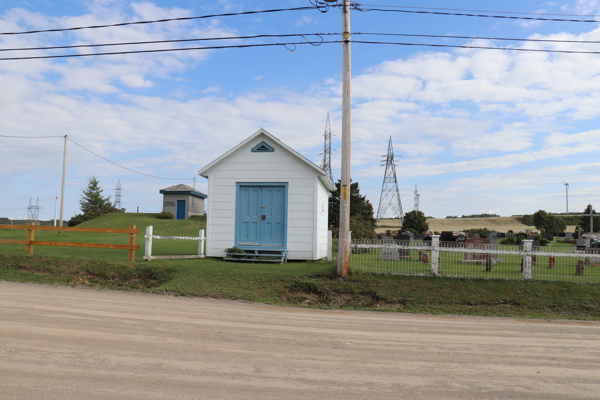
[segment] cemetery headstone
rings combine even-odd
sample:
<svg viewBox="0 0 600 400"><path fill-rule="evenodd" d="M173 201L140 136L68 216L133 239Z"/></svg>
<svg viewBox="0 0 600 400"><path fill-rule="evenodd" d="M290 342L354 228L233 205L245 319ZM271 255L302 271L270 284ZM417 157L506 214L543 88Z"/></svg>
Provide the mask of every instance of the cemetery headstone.
<svg viewBox="0 0 600 400"><path fill-rule="evenodd" d="M572 232L569 232L565 233L565 238L570 239L574 238L573 237L573 233Z"/></svg>
<svg viewBox="0 0 600 400"><path fill-rule="evenodd" d="M448 242L450 241L454 241L453 231L442 231L440 235L440 241L444 241Z"/></svg>
<svg viewBox="0 0 600 400"><path fill-rule="evenodd" d="M461 262L481 264L486 264L487 260L492 258L490 253L473 253L465 252L465 258ZM487 248L491 243L491 239L474 238L466 240L466 249L476 249L483 250Z"/></svg>
<svg viewBox="0 0 600 400"><path fill-rule="evenodd" d="M582 260L578 260L576 266L576 275L584 275L584 261Z"/></svg>
<svg viewBox="0 0 600 400"><path fill-rule="evenodd" d="M415 236L415 240L422 240L428 235L424 234L419 234Z"/></svg>
<svg viewBox="0 0 600 400"><path fill-rule="evenodd" d="M576 240L576 246L577 250L585 250L585 249L590 247L590 240L583 238L581 238Z"/></svg>
<svg viewBox="0 0 600 400"><path fill-rule="evenodd" d="M380 261L396 261L400 259L398 249L395 242L392 237L388 239L383 239L382 242L383 246L380 252Z"/></svg>
<svg viewBox="0 0 600 400"><path fill-rule="evenodd" d="M544 238L550 241L554 240L553 239L553 234L550 232L544 232L543 235Z"/></svg>

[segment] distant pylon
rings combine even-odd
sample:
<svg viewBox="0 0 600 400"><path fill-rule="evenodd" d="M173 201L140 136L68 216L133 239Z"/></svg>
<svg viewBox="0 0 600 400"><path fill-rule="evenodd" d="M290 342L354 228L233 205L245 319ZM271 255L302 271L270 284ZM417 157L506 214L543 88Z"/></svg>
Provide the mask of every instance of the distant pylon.
<svg viewBox="0 0 600 400"><path fill-rule="evenodd" d="M38 223L39 221L39 211L41 208L39 204L39 198L38 196L36 205L32 205L32 201L30 196L30 199L29 204L27 208L28 212L28 219L27 217L28 222L33 222Z"/></svg>
<svg viewBox="0 0 600 400"><path fill-rule="evenodd" d="M114 207L118 209L121 209L121 184L119 179L115 189L115 200Z"/></svg>
<svg viewBox="0 0 600 400"><path fill-rule="evenodd" d="M331 157L332 147L331 149L332 136L330 122L329 114L328 112L327 117L325 130L324 137L324 146L323 159L321 167L327 174L333 183L333 179L331 165Z"/></svg>
<svg viewBox="0 0 600 400"><path fill-rule="evenodd" d="M414 209L415 211L419 211L419 203L420 195L417 190L417 185L415 185L414 198Z"/></svg>
<svg viewBox="0 0 600 400"><path fill-rule="evenodd" d="M382 157L386 157L382 162L386 161L385 168L385 172L377 215L377 219L383 219L389 207L392 211L395 217L400 218L404 218L397 181L395 167L395 162L391 136L390 136L387 155L383 155Z"/></svg>

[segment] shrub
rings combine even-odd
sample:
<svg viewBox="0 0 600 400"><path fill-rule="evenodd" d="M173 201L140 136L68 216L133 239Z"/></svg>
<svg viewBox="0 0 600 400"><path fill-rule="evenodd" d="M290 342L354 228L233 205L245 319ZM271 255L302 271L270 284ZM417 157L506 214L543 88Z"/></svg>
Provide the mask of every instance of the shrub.
<svg viewBox="0 0 600 400"><path fill-rule="evenodd" d="M547 246L549 242L549 240L545 238L541 238L540 241L540 245L543 246Z"/></svg>
<svg viewBox="0 0 600 400"><path fill-rule="evenodd" d="M507 235L504 239L500 240L500 244L510 245L514 245L516 243L516 239L514 235Z"/></svg>
<svg viewBox="0 0 600 400"><path fill-rule="evenodd" d="M162 211L162 212L158 214L156 218L161 219L173 219L173 214L170 212L166 211Z"/></svg>

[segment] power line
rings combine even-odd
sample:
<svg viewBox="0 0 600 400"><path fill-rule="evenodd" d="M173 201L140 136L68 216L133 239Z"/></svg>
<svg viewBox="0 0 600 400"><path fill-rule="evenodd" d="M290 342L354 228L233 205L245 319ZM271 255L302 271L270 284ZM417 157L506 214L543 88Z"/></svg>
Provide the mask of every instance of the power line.
<svg viewBox="0 0 600 400"><path fill-rule="evenodd" d="M427 14L447 16L462 16L469 17L490 18L503 19L524 20L543 21L566 22L593 23L596 23L600 22L599 20L555 18L533 17L525 17L505 15L492 15L482 14L460 13L456 13L436 11L403 10L370 8L357 8L358 11L365 12L375 11L382 12L390 12L416 14Z"/></svg>
<svg viewBox="0 0 600 400"><path fill-rule="evenodd" d="M535 42L564 43L572 43L595 44L600 44L600 41L572 40L544 39L515 38L491 37L469 36L444 35L422 34L394 33L379 33L357 32L351 35L367 35L390 36L415 37L436 38L468 39L471 40L491 40L512 41Z"/></svg>
<svg viewBox="0 0 600 400"><path fill-rule="evenodd" d="M282 46L291 52L295 52L296 46L309 44L315 46L323 44L340 43L340 41L324 41L316 42L306 41L304 42L294 42L280 43L258 44L236 45L217 46L191 47L168 49L137 50L118 52L94 53L73 54L65 55L30 56L24 57L10 57L0 58L0 61L20 60L43 59L65 58L98 56L113 55L138 54L141 53L154 53L180 51L203 50L209 50L233 48L242 48L263 47ZM288 46L295 46L292 48L288 48Z"/></svg>
<svg viewBox="0 0 600 400"><path fill-rule="evenodd" d="M77 143L71 139L68 139L68 140L81 148L98 157L110 163L119 167L138 174L159 179L170 180L190 180L192 179L182 178L168 178L156 176L140 172L121 165L116 163L101 156L97 154Z"/></svg>
<svg viewBox="0 0 600 400"><path fill-rule="evenodd" d="M515 51L526 52L556 53L581 54L600 54L600 51L589 51L567 50L534 49L533 49L502 47L484 46L462 45L433 44L431 43L414 43L392 42L361 41L360 41L353 40L352 43L373 44L393 45L408 46L423 46L427 47L450 48L478 49L491 50Z"/></svg>
<svg viewBox="0 0 600 400"><path fill-rule="evenodd" d="M169 40L144 41L136 42L123 42L113 43L91 44L57 46L37 47L15 48L0 48L0 51L16 51L39 50L51 50L64 49L104 47L111 46L136 45L174 43L206 41L229 40L251 39L260 38L287 37L302 37L306 40L306 36L323 36L340 35L340 33L311 33L309 34L267 34L244 36L216 37L206 38L173 39Z"/></svg>
<svg viewBox="0 0 600 400"><path fill-rule="evenodd" d="M173 18L154 20L149 20L100 25L83 26L77 27L40 30L36 30L16 32L0 32L0 35L15 35L40 33L59 32L80 30L89 29L94 29L126 26L169 22L174 21L185 21L221 17L236 16L257 14L266 13L271 13L289 11L298 11L317 10L317 7L311 6L300 7L279 9L261 10L232 13L213 14L200 16L184 17Z"/></svg>
<svg viewBox="0 0 600 400"><path fill-rule="evenodd" d="M455 11L474 12L492 13L509 14L538 15L562 16L583 17L599 17L600 15L586 14L573 14L553 13L531 12L507 11L488 10L470 9L443 8L433 7L410 6L398 5L393 5L371 4L360 3L359 6L379 7L402 8L412 9L435 10Z"/></svg>
<svg viewBox="0 0 600 400"><path fill-rule="evenodd" d="M5 135L0 135L0 137L19 138L29 138L27 139L34 138L38 139L43 138L55 138L59 137L62 138L65 136L23 136Z"/></svg>

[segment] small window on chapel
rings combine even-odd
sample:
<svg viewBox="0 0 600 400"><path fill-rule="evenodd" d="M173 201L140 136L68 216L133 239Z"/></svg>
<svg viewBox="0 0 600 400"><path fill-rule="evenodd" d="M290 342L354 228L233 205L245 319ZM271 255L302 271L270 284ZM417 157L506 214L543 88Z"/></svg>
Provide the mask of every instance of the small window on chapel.
<svg viewBox="0 0 600 400"><path fill-rule="evenodd" d="M265 142L264 141L252 148L252 152L274 152L274 148Z"/></svg>

